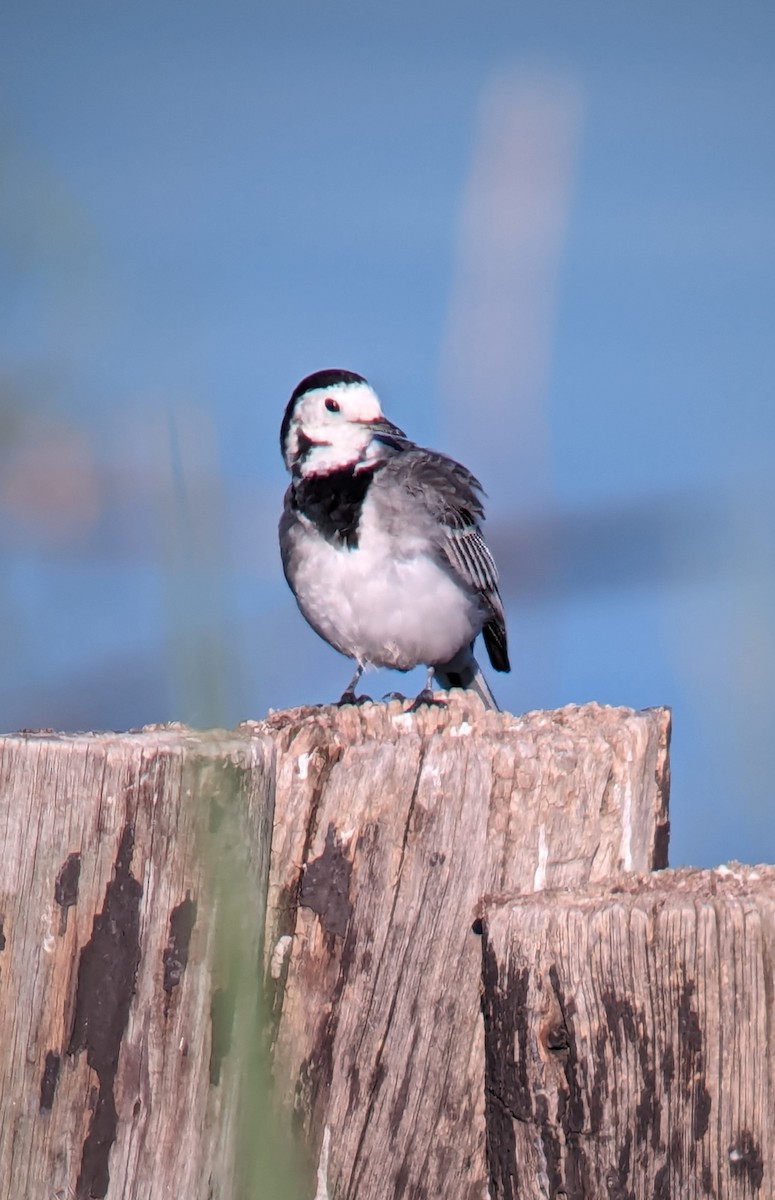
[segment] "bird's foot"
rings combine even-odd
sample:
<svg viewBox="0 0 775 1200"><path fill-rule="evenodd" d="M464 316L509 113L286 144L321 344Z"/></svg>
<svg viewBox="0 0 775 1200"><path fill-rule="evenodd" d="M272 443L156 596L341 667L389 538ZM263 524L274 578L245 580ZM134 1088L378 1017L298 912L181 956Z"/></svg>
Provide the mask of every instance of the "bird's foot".
<svg viewBox="0 0 775 1200"><path fill-rule="evenodd" d="M417 696L407 712L415 712L424 707L433 707L446 708L446 700L438 699L432 689L425 687Z"/></svg>
<svg viewBox="0 0 775 1200"><path fill-rule="evenodd" d="M389 702L396 700L401 702L405 702L407 698L405 695L397 691L390 691L384 695L382 699Z"/></svg>
<svg viewBox="0 0 775 1200"><path fill-rule="evenodd" d="M369 703L373 703L372 698L366 695L357 696L352 689L347 689L337 702L336 707L355 706L360 706Z"/></svg>

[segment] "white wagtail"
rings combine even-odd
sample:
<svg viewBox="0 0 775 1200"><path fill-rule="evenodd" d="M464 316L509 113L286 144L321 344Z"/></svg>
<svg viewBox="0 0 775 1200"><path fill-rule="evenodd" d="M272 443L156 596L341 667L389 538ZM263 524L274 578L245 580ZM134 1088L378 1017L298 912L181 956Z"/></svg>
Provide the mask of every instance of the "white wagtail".
<svg viewBox="0 0 775 1200"><path fill-rule="evenodd" d="M433 703L432 678L443 688L473 688L490 708L498 708L471 649L480 631L494 669L509 672L504 610L497 586L497 570L478 523L483 516L480 483L467 469L449 457L415 445L383 415L377 395L362 376L346 370L324 370L305 377L292 393L281 425L281 451L292 481L286 492L279 532L283 569L304 618L323 639L358 665L339 703L358 703L354 690L366 665L407 671L422 663L428 668L427 684L414 703Z"/></svg>

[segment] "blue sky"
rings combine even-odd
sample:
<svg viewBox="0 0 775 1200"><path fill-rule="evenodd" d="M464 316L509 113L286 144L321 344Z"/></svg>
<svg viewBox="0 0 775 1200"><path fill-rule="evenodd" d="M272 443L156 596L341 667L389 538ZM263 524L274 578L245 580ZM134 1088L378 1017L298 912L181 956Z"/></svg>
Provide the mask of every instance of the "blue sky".
<svg viewBox="0 0 775 1200"><path fill-rule="evenodd" d="M673 862L774 858L770 719L775 651L775 539L773 532L775 221L775 11L767 4L286 3L6 4L0 21L0 544L3 563L0 716L3 726L123 727L172 718L230 723L277 706L338 696L350 668L303 626L281 577L274 533L285 482L276 437L286 398L301 375L322 366L347 365L374 380L390 416L418 440L460 456L488 489L492 539L504 563L514 673L491 681L503 705L516 711L583 701L674 706ZM401 681L374 680L376 695Z"/></svg>

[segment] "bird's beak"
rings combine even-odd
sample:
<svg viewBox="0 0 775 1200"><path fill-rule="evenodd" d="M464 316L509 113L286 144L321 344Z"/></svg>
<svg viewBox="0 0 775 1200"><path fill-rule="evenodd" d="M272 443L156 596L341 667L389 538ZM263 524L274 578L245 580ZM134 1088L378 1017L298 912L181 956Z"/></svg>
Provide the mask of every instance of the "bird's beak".
<svg viewBox="0 0 775 1200"><path fill-rule="evenodd" d="M388 444L394 444L395 441L407 441L406 436L402 430L383 416L361 422L370 428L377 439Z"/></svg>

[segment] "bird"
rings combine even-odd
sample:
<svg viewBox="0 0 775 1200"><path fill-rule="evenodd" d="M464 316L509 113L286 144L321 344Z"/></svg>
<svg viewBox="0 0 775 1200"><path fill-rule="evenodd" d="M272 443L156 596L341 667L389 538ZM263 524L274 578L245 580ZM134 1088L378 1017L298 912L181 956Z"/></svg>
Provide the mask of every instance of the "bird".
<svg viewBox="0 0 775 1200"><path fill-rule="evenodd" d="M290 478L278 531L283 572L304 618L320 637L357 665L338 705L361 704L369 698L355 693L366 667L389 667L404 673L421 664L427 668L426 683L411 708L445 702L433 692L433 679L444 691L456 686L476 691L488 709L499 709L472 649L480 632L493 667L500 672L510 671L505 618L495 562L482 534L483 489L475 475L451 457L416 445L384 415L378 395L363 376L351 370L325 369L306 376L292 391L281 423L280 448Z"/></svg>

